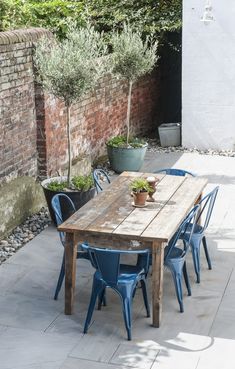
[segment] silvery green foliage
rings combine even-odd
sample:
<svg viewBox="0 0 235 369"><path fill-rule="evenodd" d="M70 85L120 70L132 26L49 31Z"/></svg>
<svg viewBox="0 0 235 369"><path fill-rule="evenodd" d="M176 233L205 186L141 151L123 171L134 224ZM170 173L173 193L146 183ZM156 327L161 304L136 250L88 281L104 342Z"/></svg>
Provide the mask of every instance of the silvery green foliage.
<svg viewBox="0 0 235 369"><path fill-rule="evenodd" d="M112 47L113 45L112 64L113 68L112 69L114 74L121 78L134 82L140 77L150 72L153 68L158 58L157 55L157 42L152 41L151 37L149 37L143 42L140 31L134 31L129 24L125 24L122 33L113 33L111 39Z"/></svg>
<svg viewBox="0 0 235 369"><path fill-rule="evenodd" d="M81 98L85 93L94 88L98 80L104 71L104 63L102 61L106 51L103 41L102 35L95 31L94 28L88 25L87 28L79 28L81 29L70 28L67 39L60 42L54 40L42 39L38 45L35 52L35 63L39 73L40 80L44 89L50 93L63 100L68 107Z"/></svg>

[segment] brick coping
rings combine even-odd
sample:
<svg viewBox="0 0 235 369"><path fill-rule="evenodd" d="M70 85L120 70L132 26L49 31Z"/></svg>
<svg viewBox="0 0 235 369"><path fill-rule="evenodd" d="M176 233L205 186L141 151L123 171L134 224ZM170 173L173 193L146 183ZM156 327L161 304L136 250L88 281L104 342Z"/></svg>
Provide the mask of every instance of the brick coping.
<svg viewBox="0 0 235 369"><path fill-rule="evenodd" d="M0 32L0 45L6 45L24 42L32 42L37 40L43 36L44 35L50 36L51 38L52 34L49 30L42 28L30 28L28 29L20 29L2 32Z"/></svg>

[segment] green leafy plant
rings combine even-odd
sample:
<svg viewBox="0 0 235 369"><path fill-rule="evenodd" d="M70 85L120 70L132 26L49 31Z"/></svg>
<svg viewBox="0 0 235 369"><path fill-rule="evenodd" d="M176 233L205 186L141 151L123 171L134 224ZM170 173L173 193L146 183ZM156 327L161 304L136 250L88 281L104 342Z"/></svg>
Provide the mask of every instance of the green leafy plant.
<svg viewBox="0 0 235 369"><path fill-rule="evenodd" d="M68 29L68 25L71 20L76 21L78 25L83 25L87 16L98 31L104 31L108 38L110 33L114 29L118 30L122 29L123 23L128 21L132 26L141 30L145 35L154 33L158 38L163 32L179 30L182 25L182 0L140 0L136 1L132 0L95 0L91 1L87 0L5 0L0 0L0 30L5 30L26 27L43 27L51 30L60 38L65 38Z"/></svg>
<svg viewBox="0 0 235 369"><path fill-rule="evenodd" d="M47 189L58 192L61 191L71 190L86 191L94 187L94 182L91 174L89 175L85 175L75 176L72 178L70 186L68 187L67 181L51 181L51 182L47 184Z"/></svg>
<svg viewBox="0 0 235 369"><path fill-rule="evenodd" d="M98 80L104 72L104 66L103 59L107 50L103 40L103 35L96 31L89 23L85 28L80 28L76 29L74 25L71 26L66 39L59 42L54 39L50 40L43 38L35 50L35 64L37 68L40 82L45 90L52 94L63 101L65 105L67 121L68 155L68 163L67 186L71 186L71 170L72 164L71 141L71 129L70 131L71 120L70 113L72 104L80 100L83 95L94 88Z"/></svg>
<svg viewBox="0 0 235 369"><path fill-rule="evenodd" d="M47 188L52 191L56 191L57 192L65 190L65 189L67 186L67 182L65 181L61 182L55 181L51 181L51 182L47 184Z"/></svg>
<svg viewBox="0 0 235 369"><path fill-rule="evenodd" d="M146 179L139 177L137 178L135 178L130 184L130 189L134 192L136 193L141 192L153 192L153 190L152 188L149 184Z"/></svg>
<svg viewBox="0 0 235 369"><path fill-rule="evenodd" d="M72 183L76 189L76 190L83 191L88 191L90 189L94 187L94 182L91 174L86 176L74 176L72 179Z"/></svg>
<svg viewBox="0 0 235 369"><path fill-rule="evenodd" d="M107 146L113 147L116 148L126 148L126 137L124 136L115 136L107 141ZM142 147L146 144L146 141L142 139L134 137L130 137L129 140L129 144L130 146L135 148Z"/></svg>
<svg viewBox="0 0 235 369"><path fill-rule="evenodd" d="M129 137L130 139L130 123L131 103L132 89L133 83L137 81L142 76L151 72L155 65L157 60L157 42L150 37L143 41L141 33L138 31L133 30L129 24L125 24L122 32L113 32L111 39L111 43L113 48L113 52L111 56L112 74L117 77L127 81L129 86L127 107L126 124L127 128L126 143L126 147L130 146Z"/></svg>

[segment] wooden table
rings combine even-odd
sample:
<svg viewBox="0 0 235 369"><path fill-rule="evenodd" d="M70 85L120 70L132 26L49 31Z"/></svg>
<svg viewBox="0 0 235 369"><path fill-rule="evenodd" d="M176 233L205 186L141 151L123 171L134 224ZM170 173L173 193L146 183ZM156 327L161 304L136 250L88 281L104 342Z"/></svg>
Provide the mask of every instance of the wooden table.
<svg viewBox="0 0 235 369"><path fill-rule="evenodd" d="M66 232L65 261L65 314L72 314L74 298L77 244L86 241L95 246L124 249L147 248L152 249L152 318L154 327L160 327L162 304L164 248L175 232L181 222L192 207L201 197L202 192L208 180L202 178L185 177L146 173L124 172L111 183L106 189L80 209L57 229ZM155 202L147 204L146 208L136 208L132 206L132 199L130 195L129 184L134 177L156 176L159 180L154 196Z"/></svg>

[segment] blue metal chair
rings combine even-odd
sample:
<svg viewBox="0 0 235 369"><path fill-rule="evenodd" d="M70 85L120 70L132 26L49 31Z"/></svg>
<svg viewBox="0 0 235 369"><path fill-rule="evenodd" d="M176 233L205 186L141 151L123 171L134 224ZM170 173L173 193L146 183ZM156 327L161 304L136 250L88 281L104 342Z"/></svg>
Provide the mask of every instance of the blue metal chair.
<svg viewBox="0 0 235 369"><path fill-rule="evenodd" d="M182 280L182 274L183 274L189 297L191 294L191 289L186 266L186 255L189 248L189 243L195 227L199 206L197 204L190 212L187 216L183 221L176 232L172 238L169 242L164 251L164 264L171 272L175 286L176 295L179 303L180 308L180 312L184 311L183 303ZM182 239L190 227L190 229L188 241L183 240L183 247L179 247L178 242L181 238Z"/></svg>
<svg viewBox="0 0 235 369"><path fill-rule="evenodd" d="M196 176L195 174L189 171L181 169L171 168L163 168L165 169L161 169L153 172L156 173L164 173L168 175L183 176L190 175L194 177Z"/></svg>
<svg viewBox="0 0 235 369"><path fill-rule="evenodd" d="M63 223L66 219L64 219L62 209L65 205L70 217L76 210L75 207L72 201L67 195L63 194L57 194L53 196L51 203L55 215L57 227L58 226ZM63 253L63 257L61 267L57 284L54 296L54 299L57 300L64 278L65 274L65 257ZM88 252L83 250L80 245L78 245L77 258L80 258L89 260L89 256ZM65 246L65 233L63 232L59 232L60 239L63 246Z"/></svg>
<svg viewBox="0 0 235 369"><path fill-rule="evenodd" d="M183 238L185 241L189 242L191 247L197 283L200 283L200 246L202 241L204 249L205 254L209 269L212 269L212 267L207 245L205 234L205 232L209 224L212 213L217 195L219 187L218 185L214 190L209 193L199 202L200 210L198 214L195 227L190 239L190 235L191 229L188 229ZM203 212L206 216L202 218Z"/></svg>
<svg viewBox="0 0 235 369"><path fill-rule="evenodd" d="M87 333L91 320L97 297L102 295L107 287L112 288L120 297L122 301L122 305L123 313L128 340L131 340L132 310L132 302L138 282L140 282L143 294L147 317L149 317L150 313L147 295L146 281L149 265L149 250L130 251L114 250L109 249L93 248L83 244L82 248L89 252L90 258L94 267L98 270L94 273L92 291L84 328L84 333ZM137 259L137 265L126 265L120 263L120 255L127 254L141 255L142 257Z"/></svg>
<svg viewBox="0 0 235 369"><path fill-rule="evenodd" d="M110 179L108 175L105 170L101 169L95 169L93 172L93 177L97 193L97 194L102 191L103 191L102 182L105 182L110 183Z"/></svg>

